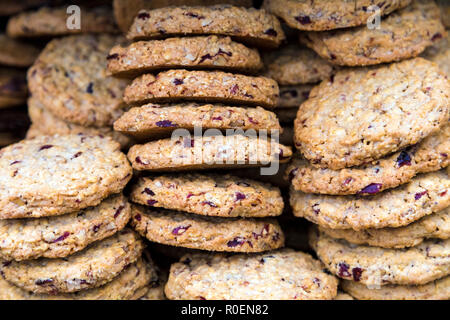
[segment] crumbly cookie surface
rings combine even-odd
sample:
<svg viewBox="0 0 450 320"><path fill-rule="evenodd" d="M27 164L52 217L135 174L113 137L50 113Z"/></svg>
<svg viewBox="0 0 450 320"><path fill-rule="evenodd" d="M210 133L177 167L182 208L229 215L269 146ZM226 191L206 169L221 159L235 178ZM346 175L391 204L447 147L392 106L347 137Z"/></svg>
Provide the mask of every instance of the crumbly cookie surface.
<svg viewBox="0 0 450 320"><path fill-rule="evenodd" d="M182 299L231 300L248 299L252 300L265 299L269 300L273 299L280 300L292 299L297 300L332 299L336 296L338 283L336 278L322 271L323 265L309 255L301 252L296 252L290 249L284 249L263 254L247 255L236 255L228 256L220 254L194 254L184 256L179 262L172 265L171 270L165 292L169 299Z"/></svg>
<svg viewBox="0 0 450 320"><path fill-rule="evenodd" d="M124 112L125 106L121 95L129 81L106 76L106 57L111 47L121 41L120 37L105 35L77 35L53 40L47 45L28 72L28 83L31 93L50 111L60 118L70 122L85 126L91 126L102 127L110 125Z"/></svg>
<svg viewBox="0 0 450 320"><path fill-rule="evenodd" d="M87 207L97 205L110 195L120 192L131 178L132 170L125 156L120 150L120 145L109 138L79 134L63 136L43 136L30 140L25 140L0 150L0 219L41 217L59 215L80 210Z"/></svg>
<svg viewBox="0 0 450 320"><path fill-rule="evenodd" d="M62 259L49 259L43 258L36 260L30 260L18 262L12 261L4 262L1 269L4 279L18 287L33 293L48 294L71 293L101 286L111 281L123 271L130 263L134 263L141 255L144 245L138 234L129 229L125 229L106 239L95 243L84 250Z"/></svg>
<svg viewBox="0 0 450 320"><path fill-rule="evenodd" d="M123 229L130 219L130 206L123 195L115 195L103 201L100 205L57 217L33 219L18 219L0 220L0 257L4 260L13 260L18 261L41 258L62 258L82 250L91 243L108 237Z"/></svg>
<svg viewBox="0 0 450 320"><path fill-rule="evenodd" d="M197 169L228 168L235 168L267 165L271 163L283 163L288 161L292 154L291 148L280 144L274 140L251 136L236 134L237 135L224 136L220 135L214 136L184 136L153 141L142 145L135 145L131 147L127 155L134 169L140 171L144 170L157 172L164 171L179 171Z"/></svg>
<svg viewBox="0 0 450 320"><path fill-rule="evenodd" d="M278 249L284 245L284 235L277 221L273 219L237 219L210 217L204 217L192 214L133 205L132 210L131 226L141 235L151 241L167 245L212 251L233 252L260 252Z"/></svg>
<svg viewBox="0 0 450 320"><path fill-rule="evenodd" d="M331 272L341 278L361 283L373 287L391 284L408 285L422 285L446 276L450 273L450 240L428 240L415 247L403 249L391 249L375 247L353 245L343 240L336 240L313 229L310 233L310 244L319 258Z"/></svg>
<svg viewBox="0 0 450 320"><path fill-rule="evenodd" d="M4 108L9 107L17 106L25 103L27 94L27 84L25 74L22 70L19 70L7 68L0 68L0 109Z"/></svg>
<svg viewBox="0 0 450 320"><path fill-rule="evenodd" d="M0 52L0 65L6 65L16 67L27 67L32 64L39 54L39 49L30 44L14 39L8 37L4 34L0 34L0 46L2 49Z"/></svg>
<svg viewBox="0 0 450 320"><path fill-rule="evenodd" d="M311 163L318 167L325 167L335 170L363 164L379 158L413 144L434 133L447 123L449 118L449 100L450 84L437 65L422 58L416 58L385 66L345 70L338 73L312 90L308 100L301 105L295 121L295 136L296 146Z"/></svg>
<svg viewBox="0 0 450 320"><path fill-rule="evenodd" d="M284 205L279 188L253 180L229 175L207 174L186 174L181 176L166 175L140 178L132 188L130 199L134 202L149 206L170 209L202 215L221 217L246 217L244 218L277 216L282 213Z"/></svg>
<svg viewBox="0 0 450 320"><path fill-rule="evenodd" d="M162 40L142 41L135 42L126 47L118 45L112 48L107 58L108 62L108 71L116 76L129 76L133 77L144 73L148 73L163 69L183 68L210 69L218 69L241 72L255 72L262 68L262 62L257 50L249 48L239 43L233 41L228 37L205 36L201 37L193 37L171 38Z"/></svg>
<svg viewBox="0 0 450 320"><path fill-rule="evenodd" d="M444 209L450 205L450 180L445 170L419 175L410 182L395 189L385 191L370 197L362 197L358 195L344 196L337 196L308 194L298 191L291 190L290 201L295 216L303 217L324 227L335 229L348 229L361 230L371 228L403 227L421 218ZM370 187L376 189L376 184Z"/></svg>
<svg viewBox="0 0 450 320"><path fill-rule="evenodd" d="M373 0L352 1L344 0L334 1L322 0L316 1L280 0L264 0L264 8L283 19L290 27L302 30L317 31L321 31L342 28L358 26L366 23L375 12L369 8L375 4ZM407 6L412 0L390 0L377 3L381 15L386 15L397 9Z"/></svg>
<svg viewBox="0 0 450 320"><path fill-rule="evenodd" d="M377 193L387 189L393 188L408 182L415 176L420 173L435 171L448 166L450 161L450 125L447 124L437 132L425 138L417 144L395 153L385 158L380 159L359 167L354 167L337 170L333 170L325 168L316 168L307 161L297 157L289 166L286 172L295 190L299 190L306 193L312 193L336 195L358 194L369 195L365 193L360 193L366 188L370 189L370 186L377 186L373 191Z"/></svg>
<svg viewBox="0 0 450 320"><path fill-rule="evenodd" d="M251 45L265 47L277 47L285 38L285 36L278 19L265 11L252 8L246 8L227 5L214 5L216 6L199 7L190 7L186 6L178 7L169 7L151 10L144 10L140 11L133 23L127 36L129 40L151 39L155 39L181 35L207 35L207 34L228 36Z"/></svg>
<svg viewBox="0 0 450 320"><path fill-rule="evenodd" d="M9 19L7 26L7 34L12 37L45 37L60 36L72 34L89 33L116 33L118 32L111 9L102 7L91 9L85 8L81 8L82 16L80 20L80 28L69 29L67 26L68 13L66 7L55 8L43 7L36 11L23 12Z"/></svg>
<svg viewBox="0 0 450 320"><path fill-rule="evenodd" d="M275 107L279 93L279 89L277 84L274 80L263 77L254 77L238 74L234 74L218 71L190 71L181 69L161 72L155 76L151 74L145 74L135 79L126 89L124 95L124 100L129 104L157 103L166 102L171 102L183 100L193 100L203 102L214 102L230 104L247 104L260 106L270 108Z"/></svg>
<svg viewBox="0 0 450 320"><path fill-rule="evenodd" d="M363 26L356 29L336 30L320 33L314 32L301 35L301 41L318 53L323 58L336 65L353 66L364 66L397 61L417 56L428 47L445 35L445 28L441 22L439 10L434 1L422 0L413 0L411 5L395 12L381 20L380 28L370 28Z"/></svg>
<svg viewBox="0 0 450 320"><path fill-rule="evenodd" d="M156 137L167 136L172 132L178 128L182 128L192 130L196 127L200 127L204 130L211 129L215 129L224 130L228 129L257 130L267 130L268 134L274 131L279 133L282 129L275 114L260 107L252 108L235 107L220 105L189 103L184 104L156 105L150 104L133 108L123 114L114 124L114 129L125 134L135 137L140 140L145 140Z"/></svg>

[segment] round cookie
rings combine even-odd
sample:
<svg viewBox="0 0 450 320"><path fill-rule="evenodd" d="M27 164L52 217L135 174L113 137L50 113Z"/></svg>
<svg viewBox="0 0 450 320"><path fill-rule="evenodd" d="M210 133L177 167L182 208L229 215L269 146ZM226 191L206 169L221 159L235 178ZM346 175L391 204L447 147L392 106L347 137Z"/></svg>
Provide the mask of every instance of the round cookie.
<svg viewBox="0 0 450 320"><path fill-rule="evenodd" d="M245 255L241 254L229 256L220 254L194 254L184 256L179 263L175 263L171 267L169 278L165 291L168 298L174 300L188 299L215 300L296 300L333 299L337 294L337 288L338 282L336 278L324 272L322 264L307 254L289 249L284 249L263 254Z"/></svg>
<svg viewBox="0 0 450 320"><path fill-rule="evenodd" d="M202 215L221 217L262 217L277 216L282 213L284 205L279 189L268 184L262 183L254 180L227 175L209 174L205 175L199 174L185 174L176 176L172 175L140 178L132 188L130 198L134 202L149 206L170 209Z"/></svg>
<svg viewBox="0 0 450 320"><path fill-rule="evenodd" d="M285 35L277 18L263 10L225 5L217 5L213 6L197 6L190 7L186 6L161 8L148 11L142 9L135 19L129 31L127 36L129 40L140 40L164 38L176 36L197 35L216 35L229 36L241 42L247 43L252 46L273 48L279 46L281 42L285 39Z"/></svg>
<svg viewBox="0 0 450 320"><path fill-rule="evenodd" d="M374 0L360 0L356 1L340 0L336 1L322 0L309 1L287 0L265 0L263 7L272 13L280 17L292 28L303 30L316 31L320 31L358 26L366 23L373 16L375 11L370 7L374 5ZM397 9L407 6L412 0L388 0L377 3L379 11L381 15L386 15Z"/></svg>
<svg viewBox="0 0 450 320"><path fill-rule="evenodd" d="M71 123L58 118L48 111L36 98L32 97L28 99L28 110L30 118L32 122L32 130L28 130L27 137L28 139L43 135L66 135L83 133L82 134L95 136L97 135L110 137L114 140L120 143L122 148L127 148L133 144L133 140L129 137L119 132L114 131L111 127L86 127Z"/></svg>
<svg viewBox="0 0 450 320"><path fill-rule="evenodd" d="M314 88L315 84L302 84L304 85L280 86L278 91L280 92L279 97L277 103L277 108L273 111L282 115L285 112L290 112L290 110L296 111L293 117L290 117L290 119L294 120L296 116L299 106L305 101L309 98L310 91ZM289 109L287 110L280 110L282 109Z"/></svg>
<svg viewBox="0 0 450 320"><path fill-rule="evenodd" d="M145 74L135 79L126 89L124 95L125 102L129 104L136 104L170 102L184 100L191 100L203 102L215 102L229 104L246 104L272 108L276 105L279 93L279 89L277 84L274 80L263 77L254 77L217 71L190 71L181 69L179 70L171 70L159 73L155 76L151 74Z"/></svg>
<svg viewBox="0 0 450 320"><path fill-rule="evenodd" d="M344 280L341 283L342 288L358 300L450 300L450 277L448 276L443 278L423 285L413 286L389 285L378 288L371 289L363 284L353 281Z"/></svg>
<svg viewBox="0 0 450 320"><path fill-rule="evenodd" d="M255 72L262 68L262 62L257 50L248 48L241 44L233 41L228 37L204 36L202 37L193 37L171 38L161 40L143 41L135 42L125 47L119 45L112 48L107 58L108 62L108 71L115 76L121 76L134 77L141 74L153 72L163 69L183 68L210 69L220 69L229 71L244 72Z"/></svg>
<svg viewBox="0 0 450 320"><path fill-rule="evenodd" d="M12 39L3 34L0 34L0 48L3 48L0 52L0 64L9 66L18 67L27 67L31 65L35 60L39 54L40 50L36 47L27 43Z"/></svg>
<svg viewBox="0 0 450 320"><path fill-rule="evenodd" d="M450 181L448 174L450 167L447 167L447 173L443 170L419 175L410 182L395 189L389 190L370 197L362 197L358 195L346 196L337 196L308 194L298 191L291 190L290 201L295 216L305 218L324 227L334 229L347 229L360 230L372 228L395 228L407 225L421 218L444 209L450 205Z"/></svg>
<svg viewBox="0 0 450 320"><path fill-rule="evenodd" d="M446 37L426 49L421 56L424 58L437 63L441 71L445 73L449 78L450 74L450 34L448 31ZM450 9L450 4L449 7Z"/></svg>
<svg viewBox="0 0 450 320"><path fill-rule="evenodd" d="M426 239L434 238L435 239L446 239L450 238L450 208L449 207L439 212L423 218L404 227L396 228L366 229L361 231L332 229L319 227L319 230L329 236L336 239L343 239L351 243L362 245L367 245L388 248L400 248L416 246L421 243Z"/></svg>
<svg viewBox="0 0 450 320"><path fill-rule="evenodd" d="M435 171L448 166L450 161L450 125L445 125L441 130L427 137L415 145L386 157L359 167L354 167L335 170L315 167L305 160L298 158L293 161L286 172L294 189L307 193L338 195L356 194L369 195L362 190L369 190L376 186L370 194L377 193L387 189L396 187L409 181L415 176L420 173Z"/></svg>
<svg viewBox="0 0 450 320"><path fill-rule="evenodd" d="M314 32L299 36L301 41L318 53L323 58L334 64L349 66L361 66L378 64L401 60L417 56L426 48L445 35L445 28L441 23L439 10L434 1L424 0L413 0L411 5L393 13L382 20L379 28L370 28L363 26L356 29L335 30L321 33Z"/></svg>
<svg viewBox="0 0 450 320"><path fill-rule="evenodd" d="M18 219L0 220L0 257L4 260L13 260L18 261L41 258L62 258L82 250L91 243L108 237L123 229L130 219L130 206L123 195L115 195L103 201L100 205L57 217L32 219Z"/></svg>
<svg viewBox="0 0 450 320"><path fill-rule="evenodd" d="M265 68L264 75L275 80L280 85L298 85L302 84L315 83L325 79L328 79L335 71L333 66L325 60L320 57L312 50L296 45L291 44L279 50L266 53L263 57Z"/></svg>
<svg viewBox="0 0 450 320"><path fill-rule="evenodd" d="M317 167L336 170L369 162L418 142L427 136L437 131L449 121L449 100L450 84L444 74L440 72L436 64L421 58L416 58L389 65L372 68L352 69L338 72L335 76L315 87L311 92L308 100L301 105L295 121L295 145L310 162Z"/></svg>
<svg viewBox="0 0 450 320"><path fill-rule="evenodd" d="M236 134L237 135L193 136L177 136L170 138L153 141L143 145L135 145L130 148L127 156L134 169L140 171L144 170L157 172L164 171L178 171L220 168L256 167L271 164L283 163L289 161L292 154L291 148L280 144L273 140L255 136Z"/></svg>
<svg viewBox="0 0 450 320"><path fill-rule="evenodd" d="M2 181L0 188L0 219L40 217L59 215L80 210L87 207L97 205L105 198L122 190L131 178L132 170L118 143L108 138L78 134L63 136L43 136L30 140L25 140L0 150L0 174Z"/></svg>
<svg viewBox="0 0 450 320"><path fill-rule="evenodd" d="M310 233L310 244L320 259L332 273L344 279L351 280L370 286L381 286L389 284L410 285L421 285L446 276L450 273L450 240L428 240L415 247L403 249L390 249L366 246L356 246L345 241L334 239L313 229Z"/></svg>
<svg viewBox="0 0 450 320"><path fill-rule="evenodd" d="M0 68L0 109L25 104L28 90L27 89L27 83L24 71L14 69L4 68Z"/></svg>
<svg viewBox="0 0 450 320"><path fill-rule="evenodd" d="M106 76L106 57L111 47L121 41L120 37L105 35L77 35L53 40L46 46L33 66L28 70L28 83L31 93L50 111L59 118L69 122L85 126L94 126L99 127L110 126L123 113L126 106L123 102L122 95L128 81Z"/></svg>
<svg viewBox="0 0 450 320"><path fill-rule="evenodd" d="M277 249L284 246L284 235L277 221L273 219L244 219L208 217L167 210L149 208L133 205L132 212L131 226L141 235L151 241L167 245L212 251L235 252L244 252L246 253L267 251Z"/></svg>
<svg viewBox="0 0 450 320"><path fill-rule="evenodd" d="M131 109L122 115L114 124L114 129L119 132L132 136L140 140L147 140L156 137L169 136L176 128L182 128L193 131L195 127L202 128L202 130L215 129L224 130L228 129L257 130L266 130L269 134L273 131L279 133L282 129L275 114L260 107L254 108L247 108L219 105L188 103L176 105L155 105L149 104Z"/></svg>
<svg viewBox="0 0 450 320"><path fill-rule="evenodd" d="M51 7L43 7L36 11L22 12L15 16L9 19L6 30L8 35L12 37L52 37L72 34L89 33L116 33L118 32L111 9L105 7L101 7L92 9L85 8L81 8L82 16L80 20L80 28L68 28L68 17L70 16L67 12L67 7L49 8Z"/></svg>
<svg viewBox="0 0 450 320"><path fill-rule="evenodd" d="M28 292L9 283L0 276L0 299L3 300L133 300L138 299L146 294L149 290L148 283L157 277L156 269L152 263L143 261L143 259L138 259L136 263L132 263L126 269L110 282L100 287L81 291L73 293L60 294L56 295L39 294L35 294Z"/></svg>
<svg viewBox="0 0 450 320"><path fill-rule="evenodd" d="M141 255L144 245L137 234L129 229L125 229L106 239L95 243L84 250L67 257L58 259L47 259L43 258L36 260L31 260L19 262L12 261L4 262L1 268L2 274L5 280L29 292L49 294L70 293L98 287L111 281L123 271L130 263L134 263Z"/></svg>

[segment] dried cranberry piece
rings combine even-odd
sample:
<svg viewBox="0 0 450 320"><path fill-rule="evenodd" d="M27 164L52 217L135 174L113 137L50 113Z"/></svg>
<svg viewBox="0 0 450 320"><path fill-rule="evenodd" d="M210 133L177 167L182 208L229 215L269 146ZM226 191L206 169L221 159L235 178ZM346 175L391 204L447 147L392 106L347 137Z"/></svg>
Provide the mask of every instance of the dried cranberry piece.
<svg viewBox="0 0 450 320"><path fill-rule="evenodd" d="M439 39L443 39L441 38L443 37L441 33L437 33L433 35L431 39L433 41L435 41Z"/></svg>
<svg viewBox="0 0 450 320"><path fill-rule="evenodd" d="M335 54L331 53L330 56L331 59L334 60L337 58Z"/></svg>
<svg viewBox="0 0 450 320"><path fill-rule="evenodd" d="M353 179L350 177L349 177L345 179L343 183L344 185L348 185Z"/></svg>
<svg viewBox="0 0 450 320"><path fill-rule="evenodd" d="M245 243L245 239L241 237L236 237L232 240L227 242L227 246L230 247L235 247L243 245Z"/></svg>
<svg viewBox="0 0 450 320"><path fill-rule="evenodd" d="M210 207L217 208L217 205L216 205L210 201L204 201L200 203L203 205L209 205Z"/></svg>
<svg viewBox="0 0 450 320"><path fill-rule="evenodd" d="M181 235L187 231L191 226L192 225L187 225L189 226L183 226L177 227L172 230L172 234L175 235Z"/></svg>
<svg viewBox="0 0 450 320"><path fill-rule="evenodd" d="M216 117L213 117L212 120L217 121L221 121L224 119L220 116Z"/></svg>
<svg viewBox="0 0 450 320"><path fill-rule="evenodd" d="M149 200L147 200L147 204L150 206L154 206L158 201L151 199Z"/></svg>
<svg viewBox="0 0 450 320"><path fill-rule="evenodd" d="M264 34L275 37L279 34L272 28L270 28L268 29L265 31L264 30Z"/></svg>
<svg viewBox="0 0 450 320"><path fill-rule="evenodd" d="M49 279L37 279L35 282L35 284L40 286L45 285L51 283L53 283L53 279L47 278Z"/></svg>
<svg viewBox="0 0 450 320"><path fill-rule="evenodd" d="M295 177L299 169L298 168L294 168L294 169L290 171L288 177L291 182Z"/></svg>
<svg viewBox="0 0 450 320"><path fill-rule="evenodd" d="M295 20L297 20L300 24L305 25L310 24L311 22L311 20L309 16L305 15L300 15L296 17L295 16Z"/></svg>
<svg viewBox="0 0 450 320"><path fill-rule="evenodd" d="M415 200L419 200L422 196L428 193L428 191L424 191L422 192L416 193L414 197Z"/></svg>
<svg viewBox="0 0 450 320"><path fill-rule="evenodd" d="M410 166L411 164L411 158L409 154L405 151L402 151L396 160L397 163L399 167L401 167L405 165Z"/></svg>
<svg viewBox="0 0 450 320"><path fill-rule="evenodd" d="M315 214L319 214L320 212L319 203L315 203L312 207L313 211Z"/></svg>
<svg viewBox="0 0 450 320"><path fill-rule="evenodd" d="M199 299L202 300L208 300L202 296L199 296Z"/></svg>
<svg viewBox="0 0 450 320"><path fill-rule="evenodd" d="M117 218L125 207L126 206L121 205L116 211L114 215L114 218Z"/></svg>
<svg viewBox="0 0 450 320"><path fill-rule="evenodd" d="M258 121L254 120L252 117L248 117L249 122L256 125L257 123L258 125Z"/></svg>
<svg viewBox="0 0 450 320"><path fill-rule="evenodd" d="M140 157L138 155L135 159L136 162L143 165L147 165L147 163L144 163Z"/></svg>
<svg viewBox="0 0 450 320"><path fill-rule="evenodd" d="M361 268L357 267L356 267L352 269L352 273L354 281L360 281L363 270Z"/></svg>
<svg viewBox="0 0 450 320"><path fill-rule="evenodd" d="M108 60L117 59L119 58L119 54L115 53L114 54L108 55L106 59Z"/></svg>
<svg viewBox="0 0 450 320"><path fill-rule="evenodd" d="M445 158L449 157L448 156L448 154L446 153L441 153L440 155Z"/></svg>
<svg viewBox="0 0 450 320"><path fill-rule="evenodd" d="M246 197L243 193L239 192L236 192L235 194L236 198L236 201L242 200L247 198Z"/></svg>
<svg viewBox="0 0 450 320"><path fill-rule="evenodd" d="M16 161L11 162L10 165L12 165L20 163L21 161L16 160Z"/></svg>
<svg viewBox="0 0 450 320"><path fill-rule="evenodd" d="M140 221L141 221L142 218L140 214L136 214L134 217L135 220Z"/></svg>
<svg viewBox="0 0 450 320"><path fill-rule="evenodd" d="M275 233L272 237L272 241L276 242L277 241L280 239L280 235L279 232L275 232Z"/></svg>
<svg viewBox="0 0 450 320"><path fill-rule="evenodd" d="M140 12L142 13L139 13L137 17L140 19L145 20L149 18L150 18L150 17L149 13L145 12Z"/></svg>
<svg viewBox="0 0 450 320"><path fill-rule="evenodd" d="M338 274L341 277L350 277L351 275L349 271L349 265L345 263L339 263L338 266L339 267Z"/></svg>
<svg viewBox="0 0 450 320"><path fill-rule="evenodd" d="M82 155L82 154L81 150L80 152L77 152L74 156L73 155L71 159L73 159L77 158Z"/></svg>
<svg viewBox="0 0 450 320"><path fill-rule="evenodd" d="M231 88L231 92L232 94L236 94L238 92L239 88L240 87L236 84L232 86L234 87Z"/></svg>
<svg viewBox="0 0 450 320"><path fill-rule="evenodd" d="M375 194L379 192L380 192L381 188L382 188L382 184L378 183L371 183L358 192L358 194Z"/></svg>
<svg viewBox="0 0 450 320"><path fill-rule="evenodd" d="M173 81L174 84L176 85L180 85L184 83L183 79L175 78Z"/></svg>
<svg viewBox="0 0 450 320"><path fill-rule="evenodd" d="M38 151L39 151L52 148L54 146L52 145L44 145L40 147Z"/></svg>
<svg viewBox="0 0 450 320"><path fill-rule="evenodd" d="M98 225L95 225L93 228L94 233L98 232L99 228L100 230L101 224Z"/></svg>
<svg viewBox="0 0 450 320"><path fill-rule="evenodd" d="M447 194L447 190L446 190L442 192L438 195L442 197L446 195Z"/></svg>
<svg viewBox="0 0 450 320"><path fill-rule="evenodd" d="M66 231L67 232L62 233L64 234L62 235L56 239L51 242L51 243L55 243L65 240L68 236L69 238L70 233Z"/></svg>
<svg viewBox="0 0 450 320"><path fill-rule="evenodd" d="M162 120L164 121L160 121L156 122L156 125L159 127L177 127L177 125L168 120Z"/></svg>
<svg viewBox="0 0 450 320"><path fill-rule="evenodd" d="M196 14L198 13L188 12L186 13L184 13L184 15L194 18L200 19L204 19L206 17Z"/></svg>
<svg viewBox="0 0 450 320"><path fill-rule="evenodd" d="M87 93L92 94L93 92L93 84L94 83L90 82L87 87L86 90Z"/></svg>
<svg viewBox="0 0 450 320"><path fill-rule="evenodd" d="M155 194L151 189L147 188L146 187L142 193L145 193L151 196L154 196Z"/></svg>

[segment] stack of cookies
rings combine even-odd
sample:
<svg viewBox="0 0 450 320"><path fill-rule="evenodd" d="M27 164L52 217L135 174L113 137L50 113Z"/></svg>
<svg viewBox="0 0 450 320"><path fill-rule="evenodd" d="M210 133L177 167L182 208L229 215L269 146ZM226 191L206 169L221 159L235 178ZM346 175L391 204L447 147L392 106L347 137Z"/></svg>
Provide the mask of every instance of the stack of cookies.
<svg viewBox="0 0 450 320"><path fill-rule="evenodd" d="M292 26L303 30L324 32L305 32L300 39L331 63L340 66L364 66L392 62L388 65L343 69L311 90L308 100L300 106L294 125L295 144L301 155L292 162L287 171L291 184L290 202L295 216L305 218L319 226L310 229L309 242L319 258L331 272L344 280L340 286L357 299L449 299L450 247L450 229L448 209L450 203L449 154L450 150L449 101L450 84L445 72L439 65L421 58L393 62L417 56L432 45L423 55L439 62L446 53L440 41L447 36L439 17L439 11L433 1L383 1L381 8L384 17L378 30L364 26L366 10L352 4L339 10L320 1L315 6L301 7L305 5L294 1L267 1L266 5ZM323 31L342 27L356 27L339 30Z"/></svg>
<svg viewBox="0 0 450 320"><path fill-rule="evenodd" d="M131 178L132 170L118 143L109 138L79 134L62 136L44 136L14 144L1 150L0 167L2 182L0 189L0 254L1 260L0 299L136 299L146 294L151 281L156 280L156 271L151 261L142 255L144 245L139 235L125 227L130 217L131 207L121 192Z"/></svg>

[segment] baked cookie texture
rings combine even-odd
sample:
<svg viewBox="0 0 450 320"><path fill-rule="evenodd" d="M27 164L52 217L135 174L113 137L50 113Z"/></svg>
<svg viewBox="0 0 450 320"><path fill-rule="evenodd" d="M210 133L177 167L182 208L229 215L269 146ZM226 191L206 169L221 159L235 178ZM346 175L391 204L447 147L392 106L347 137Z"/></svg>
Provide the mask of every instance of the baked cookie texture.
<svg viewBox="0 0 450 320"><path fill-rule="evenodd" d="M404 7L410 4L412 0L391 0L385 1L361 0L357 1L341 0L336 1L320 0L311 1L285 0L265 0L263 6L270 12L281 18L291 27L296 29L312 31L320 31L358 26L367 23L373 15L375 11L370 6L377 5L382 16L387 15L396 10Z"/></svg>
<svg viewBox="0 0 450 320"><path fill-rule="evenodd" d="M151 241L167 245L212 251L239 252L262 252L277 249L284 246L284 235L277 221L273 219L237 219L210 217L204 217L187 213L150 208L133 205L132 212L131 226L141 235Z"/></svg>
<svg viewBox="0 0 450 320"><path fill-rule="evenodd" d="M448 276L441 279L422 285L388 285L371 289L363 284L357 282L345 280L341 282L341 287L347 292L357 299L360 300L446 300L450 299L450 277Z"/></svg>
<svg viewBox="0 0 450 320"><path fill-rule="evenodd" d="M189 103L179 104L159 105L149 104L139 107L132 108L121 116L114 124L114 129L119 132L132 136L140 140L144 140L157 137L170 136L171 133L178 128L187 129L193 131L195 127L200 127L204 130L213 129L227 130L225 129L260 130L266 130L269 134L273 132L280 133L282 129L275 114L260 107L253 108L235 107L220 105Z"/></svg>
<svg viewBox="0 0 450 320"><path fill-rule="evenodd" d="M229 71L246 72L255 72L261 69L263 65L261 59L257 50L249 48L239 43L233 41L228 37L206 36L199 37L190 37L170 38L162 40L142 41L135 42L125 47L119 45L112 48L107 58L108 62L108 71L115 76L124 76L133 77L145 73L153 72L164 69L182 68L207 69L220 69Z"/></svg>
<svg viewBox="0 0 450 320"><path fill-rule="evenodd" d="M0 174L1 178L0 191L0 219L42 217L60 215L100 204L102 200L113 194L120 193L131 178L132 170L125 156L120 150L120 145L109 138L96 136L88 136L80 134L63 136L43 136L30 140L25 140L0 150Z"/></svg>
<svg viewBox="0 0 450 320"><path fill-rule="evenodd" d="M82 251L62 259L45 259L31 260L18 262L14 261L3 262L1 269L4 279L16 286L33 293L55 294L64 293L71 293L101 286L111 281L123 271L130 263L134 263L141 256L144 244L138 235L129 229L126 229L117 233L111 237L95 243Z"/></svg>
<svg viewBox="0 0 450 320"><path fill-rule="evenodd" d="M268 52L263 56L265 67L264 75L277 81L279 85L296 85L312 83L316 83L322 80L327 79L335 72L335 68L330 63L318 56L315 52L310 49L291 44L276 51Z"/></svg>
<svg viewBox="0 0 450 320"><path fill-rule="evenodd" d="M131 213L130 206L123 195L114 195L107 199L97 206L56 217L33 219L16 219L0 220L0 258L6 261L14 260L18 261L36 259L41 257L50 258L63 258L82 250L90 244L108 237L123 229L130 219Z"/></svg>
<svg viewBox="0 0 450 320"><path fill-rule="evenodd" d="M69 29L67 25L67 17L68 19L67 7L49 8L51 7L43 7L35 11L23 12L9 19L6 29L7 34L11 37L50 37L84 33L118 33L118 29L115 23L112 11L106 7L90 8L81 8L82 16L80 20L80 28Z"/></svg>
<svg viewBox="0 0 450 320"><path fill-rule="evenodd" d="M420 244L426 239L450 239L450 208L448 207L441 211L423 218L406 226L397 228L366 229L361 231L332 229L319 227L319 230L329 236L336 239L343 239L351 243L362 245L367 245L388 248L402 248L415 246Z"/></svg>
<svg viewBox="0 0 450 320"><path fill-rule="evenodd" d="M291 163L286 171L287 178L289 178L294 189L307 193L338 195L356 194L365 195L370 194L361 192L366 189L374 189L371 194L395 187L408 182L417 174L435 171L448 166L450 161L450 125L447 124L438 131L422 140L417 144L383 158L361 166L335 170L324 168L316 168L307 161L296 157Z"/></svg>
<svg viewBox="0 0 450 320"><path fill-rule="evenodd" d="M163 8L151 10L142 10L136 17L126 37L130 40L142 40L163 38L184 35L216 35L229 36L239 41L253 46L273 48L279 46L281 42L285 39L285 35L278 19L265 11L252 8L237 7L225 4L205 7L197 6L187 6Z"/></svg>
<svg viewBox="0 0 450 320"><path fill-rule="evenodd" d="M450 205L450 191L449 166L446 173L444 170L419 175L410 182L392 190L385 191L371 197L349 196L337 196L308 194L298 191L291 190L290 197L290 202L295 216L305 218L324 227L334 229L346 229L361 230L371 228L396 228L404 226L433 213L441 211Z"/></svg>
<svg viewBox="0 0 450 320"><path fill-rule="evenodd" d="M308 100L301 105L294 123L296 146L314 166L336 170L369 162L413 144L436 132L449 121L449 100L450 84L437 65L422 58L416 58L385 66L340 71L333 77L312 89Z"/></svg>
<svg viewBox="0 0 450 320"><path fill-rule="evenodd" d="M181 175L166 175L140 178L131 190L130 198L133 202L153 207L170 209L207 216L226 217L246 217L244 218L278 216L283 212L284 203L279 189L268 184L253 180L229 175L188 173Z"/></svg>
<svg viewBox="0 0 450 320"><path fill-rule="evenodd" d="M51 295L47 294L34 294L13 285L0 277L0 299L5 300L135 300L140 298L146 294L149 289L148 285L153 279L157 279L157 274L156 269L152 262L148 262L143 259L139 259L134 263L130 264L126 269L110 282L100 287L80 291L73 293Z"/></svg>
<svg viewBox="0 0 450 320"><path fill-rule="evenodd" d="M40 50L36 47L30 44L14 39L8 37L4 34L0 34L0 46L2 49L0 52L0 64L15 67L27 67L31 65L35 60L39 54Z"/></svg>
<svg viewBox="0 0 450 320"><path fill-rule="evenodd" d="M131 84L125 88L124 101L129 104L159 103L186 100L202 102L233 104L245 104L270 108L275 107L279 93L279 89L276 81L265 77L253 77L239 74L235 74L218 71L190 71L181 69L161 72L155 76L151 74L145 74L133 80Z"/></svg>
<svg viewBox="0 0 450 320"><path fill-rule="evenodd" d="M323 58L336 65L355 66L365 66L401 60L417 56L429 46L446 35L445 28L440 19L440 12L434 1L422 0L413 0L412 4L403 9L397 11L382 19L379 28L370 28L364 25L356 29L349 29L307 33L300 36L301 41L318 53Z"/></svg>
<svg viewBox="0 0 450 320"><path fill-rule="evenodd" d="M135 170L144 171L142 170L159 172L164 171L178 171L208 169L233 167L231 168L246 167L257 167L274 163L283 163L289 161L292 154L291 148L280 144L273 139L237 134L226 136L219 135L205 136L183 136L158 140L141 145L135 145L131 147L127 155L128 158Z"/></svg>
<svg viewBox="0 0 450 320"><path fill-rule="evenodd" d="M450 273L450 240L428 240L415 247L403 249L390 249L366 246L356 246L342 240L337 240L330 237L313 229L310 233L310 244L320 259L332 273L344 279L351 280L373 287L391 284L406 285L422 285L446 276Z"/></svg>
<svg viewBox="0 0 450 320"><path fill-rule="evenodd" d="M106 57L111 47L121 41L120 37L108 35L76 35L53 40L43 50L35 63L28 71L28 84L33 97L37 99L50 111L59 118L69 122L84 126L91 126L100 127L111 126L116 119L123 113L126 106L122 98L123 92L129 81L106 76Z"/></svg>
<svg viewBox="0 0 450 320"><path fill-rule="evenodd" d="M27 87L26 77L24 71L16 69L6 68L0 67L0 109L22 105L26 102L27 92L28 92Z"/></svg>
<svg viewBox="0 0 450 320"><path fill-rule="evenodd" d="M256 300L260 299L267 300L275 299L280 300L292 299L296 300L333 299L337 294L337 288L338 282L336 278L324 272L322 264L307 254L289 249L284 249L263 254L247 255L234 255L230 256L219 254L189 254L183 257L180 262L172 265L168 282L165 289L165 293L169 299L183 300L190 299L223 300L238 300L243 299Z"/></svg>

